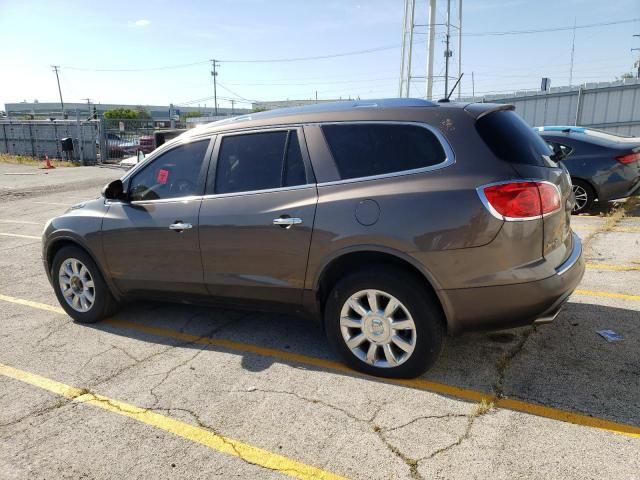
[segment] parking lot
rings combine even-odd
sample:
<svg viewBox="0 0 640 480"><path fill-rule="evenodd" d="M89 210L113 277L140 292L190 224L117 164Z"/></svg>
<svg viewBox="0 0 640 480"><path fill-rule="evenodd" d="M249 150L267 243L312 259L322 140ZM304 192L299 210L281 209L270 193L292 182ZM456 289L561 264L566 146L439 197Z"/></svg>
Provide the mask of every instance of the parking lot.
<svg viewBox="0 0 640 480"><path fill-rule="evenodd" d="M0 452L0 478L350 478L357 479L450 478L581 478L639 479L640 465L640 205L637 199L601 208L601 212L572 218L573 228L584 240L587 270L580 286L553 324L506 331L470 334L448 339L438 363L424 378L394 381L363 376L344 367L330 350L319 326L297 318L254 312L154 303L131 303L109 320L93 325L74 324L59 306L42 268L40 235L46 221L81 200L95 197L104 183L123 174L121 170L95 167L40 170L31 167L0 164ZM596 332L600 330L615 330L623 341L609 343Z"/></svg>

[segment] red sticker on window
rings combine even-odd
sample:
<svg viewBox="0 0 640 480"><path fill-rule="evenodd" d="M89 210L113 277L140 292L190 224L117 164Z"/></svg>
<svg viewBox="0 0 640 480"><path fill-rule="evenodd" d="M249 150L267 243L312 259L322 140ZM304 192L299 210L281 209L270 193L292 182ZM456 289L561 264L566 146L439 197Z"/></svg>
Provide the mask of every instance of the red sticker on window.
<svg viewBox="0 0 640 480"><path fill-rule="evenodd" d="M157 178L157 182L161 184L166 184L168 180L169 172L169 171L165 169L161 169L158 171Z"/></svg>

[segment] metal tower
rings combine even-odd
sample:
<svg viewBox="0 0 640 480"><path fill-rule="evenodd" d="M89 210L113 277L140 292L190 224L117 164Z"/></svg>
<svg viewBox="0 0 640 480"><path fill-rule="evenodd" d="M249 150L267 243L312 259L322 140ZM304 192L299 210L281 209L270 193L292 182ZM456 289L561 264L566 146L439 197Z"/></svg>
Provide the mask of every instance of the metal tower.
<svg viewBox="0 0 640 480"><path fill-rule="evenodd" d="M416 0L405 0L402 33L401 67L398 93L399 97L408 97L412 95L412 80L419 79L426 80L426 88L423 95L414 91L413 95L420 97L424 95L428 99L433 98L433 73L435 42L436 12L436 0L425 0L428 6L428 22L420 24L416 22ZM426 75L417 75L412 72L413 48L415 35L427 35L426 62ZM449 39L449 31L452 26L458 30L458 77L461 71L462 0L458 0L458 26L453 26L450 22L450 6L451 0L447 0L447 9L446 38ZM448 65L453 52L447 47L444 54L447 70L447 75L449 70ZM451 78L446 77L446 85ZM415 28L422 29L427 28L426 32ZM458 96L460 91L458 86Z"/></svg>

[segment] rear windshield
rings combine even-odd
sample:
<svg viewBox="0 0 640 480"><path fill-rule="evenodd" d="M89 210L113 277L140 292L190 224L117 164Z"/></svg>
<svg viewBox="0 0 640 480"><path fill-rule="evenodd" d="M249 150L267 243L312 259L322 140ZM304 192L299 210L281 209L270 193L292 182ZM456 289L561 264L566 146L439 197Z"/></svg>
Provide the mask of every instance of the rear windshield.
<svg viewBox="0 0 640 480"><path fill-rule="evenodd" d="M476 123L476 129L484 141L496 156L505 161L513 163L520 163L541 166L545 166L543 155L550 156L552 152L544 140L519 116L512 110L504 111L504 110L491 113L479 119Z"/></svg>

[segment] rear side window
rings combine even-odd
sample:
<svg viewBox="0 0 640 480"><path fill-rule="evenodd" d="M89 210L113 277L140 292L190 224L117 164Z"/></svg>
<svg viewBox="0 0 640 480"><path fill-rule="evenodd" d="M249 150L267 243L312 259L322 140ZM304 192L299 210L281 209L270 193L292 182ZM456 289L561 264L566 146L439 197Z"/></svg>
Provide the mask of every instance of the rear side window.
<svg viewBox="0 0 640 480"><path fill-rule="evenodd" d="M562 153L563 157L565 158L572 154L574 149L564 144L557 142L546 140L547 145L549 146L554 153L558 150Z"/></svg>
<svg viewBox="0 0 640 480"><path fill-rule="evenodd" d="M430 130L416 125L394 124L333 124L321 126L342 179L358 178L404 171L437 165L445 161L446 154L439 140Z"/></svg>
<svg viewBox="0 0 640 480"><path fill-rule="evenodd" d="M532 129L524 120L512 110L493 112L479 119L476 123L476 128L481 137L499 159L512 163L520 163L541 166L546 165L542 157L552 155L550 148L537 132Z"/></svg>
<svg viewBox="0 0 640 480"><path fill-rule="evenodd" d="M215 192L221 194L261 190L306 184L306 175L296 131L277 131L271 132L227 136L222 139L217 163L215 185Z"/></svg>

